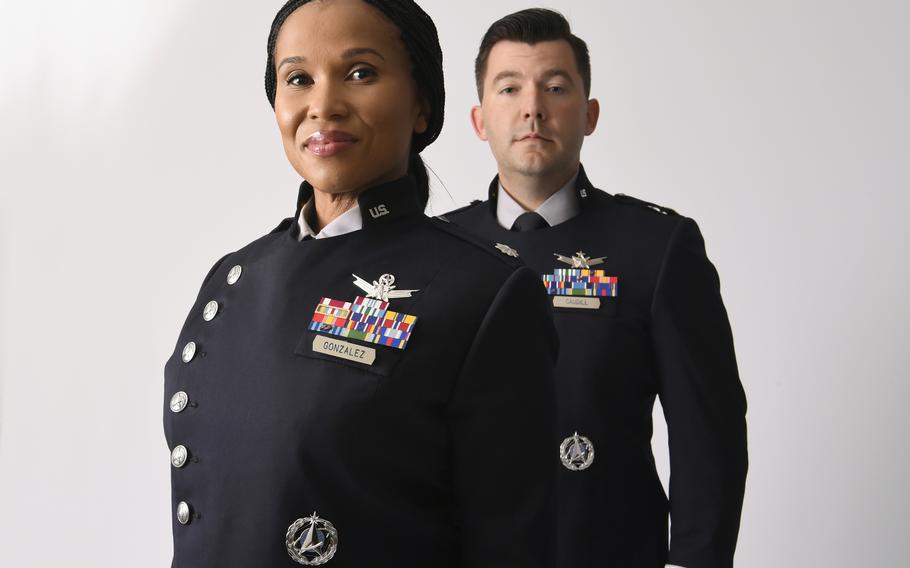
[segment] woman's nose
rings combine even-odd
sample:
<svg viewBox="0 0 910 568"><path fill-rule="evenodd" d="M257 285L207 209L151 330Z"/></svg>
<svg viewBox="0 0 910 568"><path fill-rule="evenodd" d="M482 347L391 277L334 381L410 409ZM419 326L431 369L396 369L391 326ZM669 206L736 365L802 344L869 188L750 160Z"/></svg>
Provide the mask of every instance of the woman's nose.
<svg viewBox="0 0 910 568"><path fill-rule="evenodd" d="M310 120L331 120L343 117L347 111L347 105L343 95L343 88L334 84L329 81L324 81L314 84L310 92L310 99L308 107L307 115Z"/></svg>

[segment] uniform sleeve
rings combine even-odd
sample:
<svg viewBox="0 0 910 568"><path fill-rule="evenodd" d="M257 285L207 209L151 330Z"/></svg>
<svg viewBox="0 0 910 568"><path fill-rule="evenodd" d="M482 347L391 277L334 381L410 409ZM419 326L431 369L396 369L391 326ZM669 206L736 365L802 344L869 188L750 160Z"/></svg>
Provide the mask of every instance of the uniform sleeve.
<svg viewBox="0 0 910 568"><path fill-rule="evenodd" d="M554 567L556 519L554 494L557 450L555 416L554 368L558 347L558 341L543 287L537 275L523 266L513 274L496 295L479 329L461 370L449 410L454 452L453 460L458 522L460 528L461 568Z"/></svg>
<svg viewBox="0 0 910 568"><path fill-rule="evenodd" d="M677 227L661 267L652 306L652 331L660 382L659 393L668 427L671 472L670 478L671 541L668 562L688 568L732 568L740 520L747 466L746 426L745 422L746 400L738 374L730 325L722 300L717 272L707 257L702 236L695 222L684 217Z"/></svg>

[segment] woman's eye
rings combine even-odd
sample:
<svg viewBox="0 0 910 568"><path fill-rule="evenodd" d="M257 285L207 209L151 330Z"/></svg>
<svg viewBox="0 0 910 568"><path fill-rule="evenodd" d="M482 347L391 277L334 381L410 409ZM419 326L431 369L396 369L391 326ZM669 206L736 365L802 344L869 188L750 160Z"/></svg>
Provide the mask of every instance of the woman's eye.
<svg viewBox="0 0 910 568"><path fill-rule="evenodd" d="M361 81L371 79L377 76L376 71L370 68L364 67L356 69L350 73L349 77L354 80Z"/></svg>
<svg viewBox="0 0 910 568"><path fill-rule="evenodd" d="M292 76L286 81L288 85L299 86L303 86L307 85L312 84L312 79L308 76L304 74L297 74Z"/></svg>

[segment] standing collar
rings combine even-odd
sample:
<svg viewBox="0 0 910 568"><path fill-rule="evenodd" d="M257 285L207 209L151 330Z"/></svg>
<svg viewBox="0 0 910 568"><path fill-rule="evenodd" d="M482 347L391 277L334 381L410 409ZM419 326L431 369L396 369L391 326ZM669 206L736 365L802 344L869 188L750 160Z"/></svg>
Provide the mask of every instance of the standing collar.
<svg viewBox="0 0 910 568"><path fill-rule="evenodd" d="M594 193L593 187L587 177L583 165L579 164L578 172L574 180L574 186L570 183L552 196L539 207L537 211L551 226L566 221L585 209L590 202ZM513 213L517 212L516 217L526 211L504 191L503 204L505 214L500 217L499 194L502 187L497 174L492 180L489 187L488 201L491 208L491 212L499 224L509 230L511 223L505 226L506 217L511 217ZM574 199L570 199L569 186L574 193Z"/></svg>
<svg viewBox="0 0 910 568"><path fill-rule="evenodd" d="M396 180L373 186L361 192L358 196L357 205L334 220L320 231L320 235L328 229L332 229L325 236L335 236L363 228L385 224L404 217L422 212L416 181L410 176L405 176ZM302 231L307 232L301 226L308 222L303 217L304 206L313 198L313 188L307 181L303 181L299 189L295 216L300 222L292 224L291 230L298 239ZM337 221L341 221L340 226L334 226Z"/></svg>
<svg viewBox="0 0 910 568"><path fill-rule="evenodd" d="M570 219L579 213L579 205L574 188L578 173L572 179L534 210L538 214L552 227ZM518 217L527 211L516 201L500 183L496 212L497 220L503 228L510 229Z"/></svg>
<svg viewBox="0 0 910 568"><path fill-rule="evenodd" d="M298 215L299 235L298 240L302 240L305 236L317 239L335 237L359 230L363 227L361 213L359 204L355 203L352 207L331 221L317 233L312 228L307 218L312 219L313 212L312 211L313 204L312 197L304 206Z"/></svg>

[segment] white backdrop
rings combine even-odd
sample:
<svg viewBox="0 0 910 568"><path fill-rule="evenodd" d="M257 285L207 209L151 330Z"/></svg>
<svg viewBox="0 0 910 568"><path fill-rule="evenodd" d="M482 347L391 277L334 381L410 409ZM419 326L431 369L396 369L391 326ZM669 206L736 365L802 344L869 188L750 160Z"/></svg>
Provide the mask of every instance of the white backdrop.
<svg viewBox="0 0 910 568"><path fill-rule="evenodd" d="M590 45L593 63L593 92L604 108L598 131L584 144L583 161L595 185L673 207L699 221L721 278L749 403L750 470L737 560L745 568L899 566L910 559L906 404L910 396L910 312L906 295L910 159L909 3L903 0L605 1L550 0ZM0 0L0 460L0 566L163 567L171 560L169 457L162 430L163 366L203 276L214 260L266 232L293 211L298 178L286 162L262 85L267 29L282 1L147 0L26 3ZM422 1L437 23L446 57L448 100L445 133L424 155L446 188L436 182L431 211L440 213L482 196L495 167L486 147L474 138L467 117L475 98L471 65L480 36L493 19L531 5L524 1ZM658 410L655 449L666 477L665 434Z"/></svg>

